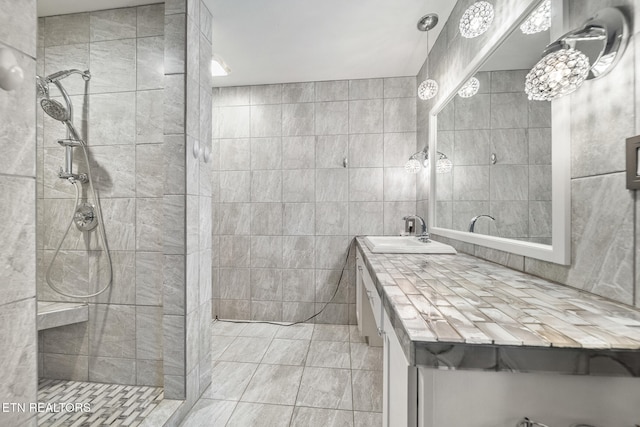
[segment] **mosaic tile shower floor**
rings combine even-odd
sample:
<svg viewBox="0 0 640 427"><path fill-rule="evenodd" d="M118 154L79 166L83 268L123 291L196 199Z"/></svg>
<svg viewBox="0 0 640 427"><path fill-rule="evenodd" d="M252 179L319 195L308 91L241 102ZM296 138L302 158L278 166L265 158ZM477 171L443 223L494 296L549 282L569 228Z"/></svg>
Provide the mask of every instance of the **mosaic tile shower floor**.
<svg viewBox="0 0 640 427"><path fill-rule="evenodd" d="M38 417L38 425L45 427L127 426L132 427L138 426L144 419L163 399L163 389L158 387L133 386L73 381L40 379L38 391L39 403L44 404L59 405L50 407L58 412L41 412ZM85 412L81 410L67 411L60 405L66 402L90 405L90 410Z"/></svg>

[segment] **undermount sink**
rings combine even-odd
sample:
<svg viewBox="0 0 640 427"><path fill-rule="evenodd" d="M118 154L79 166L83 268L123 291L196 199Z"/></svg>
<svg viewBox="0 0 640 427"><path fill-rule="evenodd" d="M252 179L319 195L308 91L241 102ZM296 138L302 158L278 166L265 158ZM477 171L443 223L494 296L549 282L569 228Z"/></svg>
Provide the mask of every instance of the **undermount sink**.
<svg viewBox="0 0 640 427"><path fill-rule="evenodd" d="M456 250L450 246L436 241L422 242L413 236L366 236L365 243L372 253L389 253L412 254L457 254Z"/></svg>

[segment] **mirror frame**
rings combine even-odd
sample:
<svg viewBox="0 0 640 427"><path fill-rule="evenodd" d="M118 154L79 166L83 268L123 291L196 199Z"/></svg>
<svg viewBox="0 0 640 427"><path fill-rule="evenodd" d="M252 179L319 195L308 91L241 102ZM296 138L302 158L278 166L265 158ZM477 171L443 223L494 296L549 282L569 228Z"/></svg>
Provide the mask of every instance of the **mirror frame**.
<svg viewBox="0 0 640 427"><path fill-rule="evenodd" d="M495 43L480 51L462 72L456 89L434 105L429 112L429 189L428 220L430 233L456 240L558 264L569 265L571 257L571 215L570 108L570 100L568 96L552 101L551 111L552 121L552 244L548 245L437 227L435 223L436 187L436 176L435 167L437 144L437 115L453 98L463 83L473 76L488 59L513 32L518 30L520 24L541 2L536 0L514 23L506 32L498 37ZM551 31L552 40L564 34L566 11L566 2L562 0L552 0L553 9Z"/></svg>

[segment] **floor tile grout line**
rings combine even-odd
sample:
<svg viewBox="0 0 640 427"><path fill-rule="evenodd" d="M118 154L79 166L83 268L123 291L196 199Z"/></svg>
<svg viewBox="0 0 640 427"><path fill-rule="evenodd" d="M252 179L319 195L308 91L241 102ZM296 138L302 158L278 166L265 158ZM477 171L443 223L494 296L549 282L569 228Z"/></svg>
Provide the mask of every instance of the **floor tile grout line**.
<svg viewBox="0 0 640 427"><path fill-rule="evenodd" d="M299 395L306 368L306 365L308 358L314 333L315 335L316 324L314 323L312 327L312 331L307 350L306 354L303 361L302 369L302 373L298 384L298 388L294 402L294 408L289 422L289 426L291 427L293 422L294 417L296 410Z"/></svg>

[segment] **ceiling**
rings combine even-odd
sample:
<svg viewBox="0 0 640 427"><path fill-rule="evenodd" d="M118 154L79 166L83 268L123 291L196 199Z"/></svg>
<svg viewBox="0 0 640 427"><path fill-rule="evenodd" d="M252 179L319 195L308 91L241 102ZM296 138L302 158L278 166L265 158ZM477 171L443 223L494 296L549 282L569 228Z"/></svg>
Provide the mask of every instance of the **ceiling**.
<svg viewBox="0 0 640 427"><path fill-rule="evenodd" d="M432 45L455 4L454 0L305 0L204 0L213 15L213 51L227 62L232 71L229 76L214 78L214 86L226 86L400 76L416 76L427 55L427 34L416 29L417 20L426 13L437 13L441 19L439 25L429 33L429 44Z"/></svg>
<svg viewBox="0 0 640 427"><path fill-rule="evenodd" d="M314 0L203 0L213 13L213 52L225 60L232 70L230 76L214 78L215 86L226 86L400 76L416 76L427 55L427 34L416 29L417 20L426 13L438 13L440 21L436 28L429 32L429 45L432 46L455 4L453 0ZM152 3L152 0L38 0L38 16L45 16L133 6Z"/></svg>

